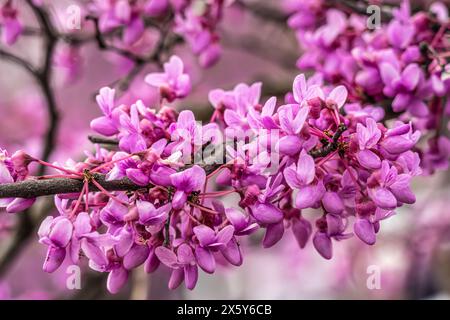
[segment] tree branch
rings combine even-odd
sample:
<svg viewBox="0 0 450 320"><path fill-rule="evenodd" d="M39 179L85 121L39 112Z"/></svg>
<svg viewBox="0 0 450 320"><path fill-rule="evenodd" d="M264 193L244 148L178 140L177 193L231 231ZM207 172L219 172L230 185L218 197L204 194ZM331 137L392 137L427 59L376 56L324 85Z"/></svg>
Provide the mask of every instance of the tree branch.
<svg viewBox="0 0 450 320"><path fill-rule="evenodd" d="M55 178L51 179L32 179L14 183L0 184L0 198L10 198L14 197L25 198L32 198L57 194L76 193L80 193L83 187L83 182L81 179L63 178ZM109 191L134 191L147 188L137 185L129 179L125 178L118 180L107 181L104 174L94 174L94 179L105 189ZM94 184L90 183L89 188L90 191L100 191ZM152 185L146 186L151 187Z"/></svg>

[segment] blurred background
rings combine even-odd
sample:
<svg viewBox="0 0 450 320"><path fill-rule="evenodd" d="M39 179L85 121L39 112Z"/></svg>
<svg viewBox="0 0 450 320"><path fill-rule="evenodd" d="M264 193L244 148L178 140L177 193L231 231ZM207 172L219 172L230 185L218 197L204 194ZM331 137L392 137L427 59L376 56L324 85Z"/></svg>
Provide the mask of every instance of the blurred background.
<svg viewBox="0 0 450 320"><path fill-rule="evenodd" d="M290 231L278 244L268 250L261 247L261 234L257 233L243 245L244 264L240 267L220 267L213 276L201 272L198 284L193 292L182 288L172 291L166 289L170 271L162 266L153 275L147 275L142 267L134 272L126 288L116 295L111 295L106 292L104 275L82 269L81 290L67 290L66 285L67 276L64 266L52 275L42 272L42 266L46 248L37 242L36 226L40 216L52 213L52 199L41 199L27 218L0 212L0 299L278 299L382 299L410 299L415 298L446 299L450 297L450 172L440 172L431 177L416 179L413 186L418 199L415 205L402 207L395 216L382 223L382 230L375 246L369 247L357 239L347 240L335 246L334 259L327 261L320 257L310 243L301 251ZM189 47L181 43L172 50L182 58L193 81L193 93L176 106L180 109L192 109L200 118L208 119L213 110L207 99L209 90L216 88L231 89L238 83L263 82L263 101L270 95L282 96L289 90L293 79L300 71L294 66L300 52L294 34L281 19L270 19L263 14L248 11L232 6L226 10L223 20L218 27L224 53L218 63L207 69L200 68ZM59 116L59 124L50 155L50 160L64 162L67 158L82 159L86 150L93 150L94 146L87 138L92 132L89 127L90 120L99 115L100 111L95 102L95 95L101 87L115 84L129 74L133 67L131 62L118 54L99 49L95 40L72 46L59 40L54 50L50 83ZM0 53L0 147L12 152L21 148L38 157L43 151L48 128L47 101L38 80L25 68ZM0 45L1 50L14 54L34 65L39 65L45 57L44 43L41 36L32 31L39 27L33 13L24 1L16 0L15 5L28 29L13 46ZM157 67L149 65L143 67L120 94L120 101L126 103L141 99L149 106L157 103L157 91L144 83L143 77ZM82 4L87 1L43 1L51 14L52 21L57 28L63 28L66 11L69 6ZM262 0L248 2L268 8L281 17L293 1L274 1ZM136 46L152 45L157 41L150 29ZM380 276L380 285L375 288L368 283L375 267ZM92 25L82 24L75 34L92 34ZM0 7L8 1L0 0ZM305 214L315 216L314 211ZM416 4L423 1L411 1Z"/></svg>

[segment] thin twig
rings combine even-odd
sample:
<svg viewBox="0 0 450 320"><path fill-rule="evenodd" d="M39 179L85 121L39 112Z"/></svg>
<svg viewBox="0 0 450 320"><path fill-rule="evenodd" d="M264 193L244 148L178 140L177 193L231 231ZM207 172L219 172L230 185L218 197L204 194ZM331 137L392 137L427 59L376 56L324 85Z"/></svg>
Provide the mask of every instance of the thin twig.
<svg viewBox="0 0 450 320"><path fill-rule="evenodd" d="M99 136L89 135L88 137L89 141L95 144L114 145L118 145L118 140L110 138L107 138Z"/></svg>

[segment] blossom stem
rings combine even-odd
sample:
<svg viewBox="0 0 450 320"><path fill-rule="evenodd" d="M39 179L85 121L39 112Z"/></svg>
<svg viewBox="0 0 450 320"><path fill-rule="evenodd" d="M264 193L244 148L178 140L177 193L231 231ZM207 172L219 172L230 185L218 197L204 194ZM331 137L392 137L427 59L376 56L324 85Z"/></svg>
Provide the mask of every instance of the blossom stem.
<svg viewBox="0 0 450 320"><path fill-rule="evenodd" d="M220 213L211 209L198 204L196 204L192 202L188 201L188 204L201 210L202 211L217 215L218 214Z"/></svg>
<svg viewBox="0 0 450 320"><path fill-rule="evenodd" d="M49 179L62 178L79 179L83 179L80 176L71 174L72 175L66 175L60 174L62 175L47 175L35 177L38 179Z"/></svg>
<svg viewBox="0 0 450 320"><path fill-rule="evenodd" d="M131 154L127 156L119 159L114 160L104 163L101 165L91 170L91 173L100 172L98 171L108 166L122 161L130 158L134 156L135 156L135 154Z"/></svg>
<svg viewBox="0 0 450 320"><path fill-rule="evenodd" d="M323 158L315 165L320 166L322 165L329 160L335 155L336 155L338 151L336 150L334 151Z"/></svg>
<svg viewBox="0 0 450 320"><path fill-rule="evenodd" d="M220 166L214 170L206 176L206 179L210 179L213 176L219 172L223 169L228 167L233 162L231 161L227 163Z"/></svg>
<svg viewBox="0 0 450 320"><path fill-rule="evenodd" d="M85 199L85 211L88 212L89 206L89 185L88 181L86 181L85 186L86 186Z"/></svg>
<svg viewBox="0 0 450 320"><path fill-rule="evenodd" d="M310 127L309 129L311 134L315 135L321 138L327 139L328 141L332 142L332 138L328 136L323 132L317 129L318 128Z"/></svg>
<svg viewBox="0 0 450 320"><path fill-rule="evenodd" d="M84 182L83 187L78 198L72 211L70 215L71 218L75 216L78 209L81 203L83 196L84 193L86 189L87 183L88 182Z"/></svg>
<svg viewBox="0 0 450 320"><path fill-rule="evenodd" d="M60 171L66 172L66 173L75 175L80 177L84 177L83 176L81 173L74 171L73 171L69 169L65 169L65 168L54 165L42 160L37 159L37 162L41 164L42 165L53 168Z"/></svg>
<svg viewBox="0 0 450 320"><path fill-rule="evenodd" d="M105 189L94 179L93 178L91 182L103 193L109 197L117 202L126 206L128 206L128 204L122 201L109 192Z"/></svg>
<svg viewBox="0 0 450 320"><path fill-rule="evenodd" d="M218 197L230 194L236 192L236 190L232 189L234 190L228 190L217 192L213 192L207 193L205 192L198 195L204 198L211 198Z"/></svg>

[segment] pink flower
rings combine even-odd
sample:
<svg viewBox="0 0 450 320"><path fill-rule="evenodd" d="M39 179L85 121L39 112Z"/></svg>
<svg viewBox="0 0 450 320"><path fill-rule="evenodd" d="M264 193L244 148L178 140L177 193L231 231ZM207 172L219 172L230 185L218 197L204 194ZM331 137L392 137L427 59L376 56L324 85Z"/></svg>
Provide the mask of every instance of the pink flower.
<svg viewBox="0 0 450 320"><path fill-rule="evenodd" d="M145 81L150 85L159 88L162 98L167 99L170 103L176 99L186 97L189 93L191 89L191 85L190 78L188 74L184 73L184 66L182 60L177 56L172 56L168 62L164 64L164 73L152 73L146 76Z"/></svg>

